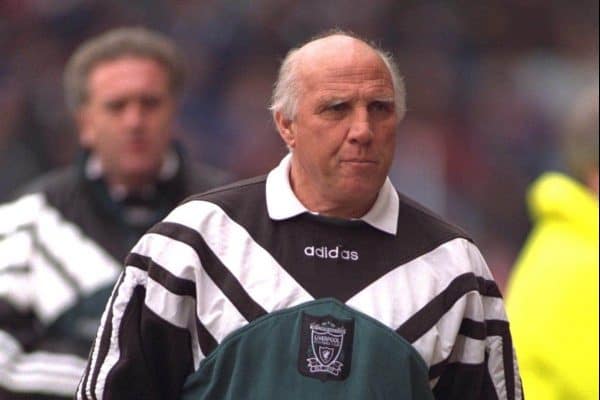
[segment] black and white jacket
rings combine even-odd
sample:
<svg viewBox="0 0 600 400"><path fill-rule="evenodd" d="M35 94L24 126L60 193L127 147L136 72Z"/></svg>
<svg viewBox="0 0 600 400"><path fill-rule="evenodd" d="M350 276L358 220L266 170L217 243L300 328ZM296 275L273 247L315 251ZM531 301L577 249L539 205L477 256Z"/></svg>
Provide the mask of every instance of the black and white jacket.
<svg viewBox="0 0 600 400"><path fill-rule="evenodd" d="M163 168L160 179L143 197L132 198L126 196L117 201L107 188L100 172L94 168L94 159L86 155L75 165L48 174L31 185L13 201L0 206L0 399L44 399L73 397L99 324L100 316L116 280L123 269L122 264L128 252L142 234L162 218L186 197L224 183L224 174L209 167L190 163L174 151Z"/></svg>
<svg viewBox="0 0 600 400"><path fill-rule="evenodd" d="M461 231L444 222L397 192L387 179L372 209L359 220L342 220L320 216L306 210L293 193L288 180L289 156L267 176L245 181L189 198L143 236L126 259L126 265L108 304L78 392L78 399L119 399L124 398L177 399L187 378L203 366L202 361L222 344L224 339L262 316L320 299L331 298L378 321L411 343L428 366L430 387L437 399L523 399L520 380L501 294L479 250Z"/></svg>

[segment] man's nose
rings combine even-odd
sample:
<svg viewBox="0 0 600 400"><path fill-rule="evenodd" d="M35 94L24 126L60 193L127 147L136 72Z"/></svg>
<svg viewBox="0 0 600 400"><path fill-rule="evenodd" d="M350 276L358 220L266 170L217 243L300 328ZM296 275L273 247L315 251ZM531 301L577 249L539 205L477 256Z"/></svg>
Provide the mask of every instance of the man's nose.
<svg viewBox="0 0 600 400"><path fill-rule="evenodd" d="M130 129L137 128L142 125L143 119L143 109L141 105L137 102L130 102L125 108L123 114L123 121L125 126Z"/></svg>
<svg viewBox="0 0 600 400"><path fill-rule="evenodd" d="M365 109L361 108L354 111L352 116L348 137L351 143L364 145L369 143L373 137L373 131L372 129L368 111Z"/></svg>

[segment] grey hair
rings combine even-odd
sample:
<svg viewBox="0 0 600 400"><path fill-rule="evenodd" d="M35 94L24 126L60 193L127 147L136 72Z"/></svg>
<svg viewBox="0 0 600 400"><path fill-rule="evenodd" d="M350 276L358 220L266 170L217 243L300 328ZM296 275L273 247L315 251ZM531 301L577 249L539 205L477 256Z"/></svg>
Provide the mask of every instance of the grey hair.
<svg viewBox="0 0 600 400"><path fill-rule="evenodd" d="M394 90L394 99L396 111L400 121L406 112L406 92L404 80L392 55L375 44L361 38L350 32L337 29L334 29L318 35L302 45L292 49L287 53L282 62L279 70L277 79L275 83L269 108L273 115L277 112L281 112L285 118L291 120L295 118L301 89L298 74L298 65L299 51L308 44L320 39L336 35L352 37L363 42L373 49L380 57L386 66L390 74Z"/></svg>
<svg viewBox="0 0 600 400"><path fill-rule="evenodd" d="M68 61L64 71L63 82L65 98L68 109L72 112L77 111L88 99L88 78L90 73L98 64L128 56L131 56L155 60L165 67L168 74L171 93L176 96L180 94L183 88L185 78L184 63L183 57L172 40L162 34L140 27L115 28L85 42L77 49Z"/></svg>

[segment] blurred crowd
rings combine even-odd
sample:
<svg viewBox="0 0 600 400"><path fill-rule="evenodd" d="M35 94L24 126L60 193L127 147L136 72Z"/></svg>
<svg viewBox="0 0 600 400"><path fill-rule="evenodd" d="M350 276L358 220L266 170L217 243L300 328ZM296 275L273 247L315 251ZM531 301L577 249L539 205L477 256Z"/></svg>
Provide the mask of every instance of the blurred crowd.
<svg viewBox="0 0 600 400"><path fill-rule="evenodd" d="M408 113L400 128L396 160L390 177L399 189L467 230L483 252L499 283L503 284L529 228L524 199L525 188L542 170L563 170L559 145L568 106L583 87L598 86L598 0L511 0L413 1L379 0L362 1L270 0L141 0L124 2L116 0L0 0L0 200L6 200L15 188L48 169L68 163L79 151L72 125L62 98L62 68L71 51L84 39L115 26L142 25L167 33L185 50L189 73L183 110L178 121L178 134L191 155L227 170L239 178L265 173L287 152L273 127L267 107L278 64L289 48L328 28L339 27L369 38L392 52L406 80Z"/></svg>

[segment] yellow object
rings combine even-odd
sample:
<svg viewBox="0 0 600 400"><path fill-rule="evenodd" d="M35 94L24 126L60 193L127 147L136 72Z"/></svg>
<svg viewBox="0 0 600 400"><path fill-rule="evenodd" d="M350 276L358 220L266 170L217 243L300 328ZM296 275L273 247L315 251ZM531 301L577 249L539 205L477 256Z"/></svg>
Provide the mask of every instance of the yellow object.
<svg viewBox="0 0 600 400"><path fill-rule="evenodd" d="M518 259L507 289L507 309L526 398L530 400L579 399L598 399L598 314L599 276L598 197L584 186L564 175L557 173L546 173L533 184L528 195L528 203L533 221L533 229Z"/></svg>

